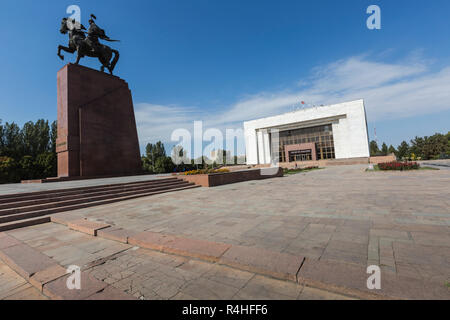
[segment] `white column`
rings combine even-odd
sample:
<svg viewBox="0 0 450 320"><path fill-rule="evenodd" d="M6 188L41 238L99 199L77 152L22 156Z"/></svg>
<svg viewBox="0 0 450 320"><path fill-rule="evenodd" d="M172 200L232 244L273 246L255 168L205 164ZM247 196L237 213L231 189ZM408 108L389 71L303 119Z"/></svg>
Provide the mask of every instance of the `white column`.
<svg viewBox="0 0 450 320"><path fill-rule="evenodd" d="M258 130L257 133L257 139L258 157L258 164L264 164L265 157L264 146L264 139L263 134L261 130Z"/></svg>
<svg viewBox="0 0 450 320"><path fill-rule="evenodd" d="M271 150L269 134L267 130L263 130L262 133L263 137L264 149L264 164L270 164L271 162Z"/></svg>

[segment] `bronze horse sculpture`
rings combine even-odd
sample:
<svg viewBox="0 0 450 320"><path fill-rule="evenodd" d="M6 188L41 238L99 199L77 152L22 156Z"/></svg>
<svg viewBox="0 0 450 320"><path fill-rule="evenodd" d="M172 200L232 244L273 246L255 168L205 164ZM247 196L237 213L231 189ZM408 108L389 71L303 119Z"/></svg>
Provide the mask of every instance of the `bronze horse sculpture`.
<svg viewBox="0 0 450 320"><path fill-rule="evenodd" d="M103 73L106 67L112 75L119 58L119 53L118 51L98 42L98 34L95 38L97 42L94 46L92 40L87 39L85 32L85 27L73 19L63 18L61 24L60 33L69 35L69 46L67 47L59 45L57 54L63 61L65 57L61 54L61 50L69 53L73 53L77 52L77 58L75 64L79 64L81 58L86 57L84 56L98 58L102 65L100 69ZM111 40L105 36L104 31L100 29L94 24L96 28L104 33L99 36L100 39L110 41L117 41L115 40ZM91 19L89 23L94 22ZM91 17L96 18L92 14ZM91 27L88 32L91 30Z"/></svg>

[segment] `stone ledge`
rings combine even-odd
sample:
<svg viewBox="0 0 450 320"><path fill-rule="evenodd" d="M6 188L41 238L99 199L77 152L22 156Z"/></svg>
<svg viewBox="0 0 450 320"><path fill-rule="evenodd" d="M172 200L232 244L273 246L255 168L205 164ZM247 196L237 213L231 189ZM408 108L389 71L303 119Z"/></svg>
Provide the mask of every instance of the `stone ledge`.
<svg viewBox="0 0 450 320"><path fill-rule="evenodd" d="M261 168L259 169L254 169L235 171L223 173L204 174L190 175L177 175L176 177L203 187L213 187L223 185L255 180L259 180L278 177L283 177L283 168Z"/></svg>
<svg viewBox="0 0 450 320"><path fill-rule="evenodd" d="M260 274L268 275L276 278L294 281L297 281L297 274L305 258L288 254L270 251L265 249L233 245L220 259L218 263Z"/></svg>
<svg viewBox="0 0 450 320"><path fill-rule="evenodd" d="M147 231L136 234L136 235L129 237L128 242L129 244L138 246L143 248L155 250L162 251L165 246L171 242L175 241L176 237L169 235L165 235L158 233Z"/></svg>
<svg viewBox="0 0 450 320"><path fill-rule="evenodd" d="M93 236L97 236L97 231L103 229L110 227L110 225L108 224L101 223L82 219L78 220L76 220L68 222L68 227L73 230L88 234Z"/></svg>
<svg viewBox="0 0 450 320"><path fill-rule="evenodd" d="M47 268L47 269L36 272L29 280L30 284L31 284L35 287L42 292L43 290L43 286L48 283L66 275L67 274L67 270L61 266L59 265L54 265Z"/></svg>
<svg viewBox="0 0 450 320"><path fill-rule="evenodd" d="M97 231L97 236L100 237L111 240L128 244L128 239L132 236L136 235L138 232L130 230L120 228L116 227L111 227L103 229Z"/></svg>
<svg viewBox="0 0 450 320"><path fill-rule="evenodd" d="M68 213L59 213L57 214L51 215L51 222L68 226L68 225L70 222L82 219L82 216L80 215L76 215Z"/></svg>
<svg viewBox="0 0 450 320"><path fill-rule="evenodd" d="M172 242L168 243L167 245L163 247L163 252L187 256L204 260L214 262L218 261L223 254L232 246L227 244L208 241L191 239L183 238L177 238Z"/></svg>
<svg viewBox="0 0 450 320"><path fill-rule="evenodd" d="M147 231L129 237L128 242L129 244L139 246L143 248L155 250L163 252L196 258L214 262L218 261L219 259L231 246L227 244L208 241L191 239Z"/></svg>
<svg viewBox="0 0 450 320"><path fill-rule="evenodd" d="M297 273L305 257L294 256L287 254L275 252L259 248L238 246L222 243L184 238L147 231L131 236L128 240L129 244L148 249L155 250L167 253L190 257L212 262L216 262L236 268L270 276L281 279L296 281Z"/></svg>

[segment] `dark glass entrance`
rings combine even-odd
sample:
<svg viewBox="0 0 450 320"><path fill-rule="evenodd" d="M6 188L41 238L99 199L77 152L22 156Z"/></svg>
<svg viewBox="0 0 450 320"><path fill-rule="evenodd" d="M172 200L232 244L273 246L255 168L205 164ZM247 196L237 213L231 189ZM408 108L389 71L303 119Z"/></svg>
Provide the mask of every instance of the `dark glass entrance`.
<svg viewBox="0 0 450 320"><path fill-rule="evenodd" d="M332 126L330 123L329 125L325 125L307 128L296 129L283 131L280 131L279 136L279 142L280 144L278 152L279 160L281 162L287 162L292 161L290 156L287 160L288 155L284 147L295 144L314 143L316 147L316 153L317 159L312 159L314 160L335 159L334 139L333 136ZM298 157L303 158L302 154ZM297 157L294 154L293 157Z"/></svg>
<svg viewBox="0 0 450 320"><path fill-rule="evenodd" d="M298 150L290 151L289 154L289 162L300 161L311 161L312 159L312 150L310 149L306 149L308 150Z"/></svg>

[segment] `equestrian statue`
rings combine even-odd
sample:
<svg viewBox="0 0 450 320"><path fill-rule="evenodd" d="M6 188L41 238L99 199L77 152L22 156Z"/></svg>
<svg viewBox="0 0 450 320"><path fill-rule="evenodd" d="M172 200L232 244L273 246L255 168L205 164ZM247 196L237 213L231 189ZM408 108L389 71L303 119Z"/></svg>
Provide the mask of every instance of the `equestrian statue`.
<svg viewBox="0 0 450 320"><path fill-rule="evenodd" d="M61 24L60 33L69 35L69 46L67 47L59 45L57 54L63 61L65 57L61 54L61 50L69 53L73 53L77 52L77 58L75 64L79 64L81 58L86 57L84 56L98 58L102 65L100 69L103 73L106 67L112 75L119 58L119 51L111 48L99 42L99 40L102 40L110 42L118 42L118 40L112 40L106 35L104 30L97 26L95 20L97 19L95 15L91 14L89 30L85 31L86 29L81 23L71 18L63 18Z"/></svg>

